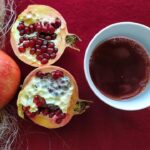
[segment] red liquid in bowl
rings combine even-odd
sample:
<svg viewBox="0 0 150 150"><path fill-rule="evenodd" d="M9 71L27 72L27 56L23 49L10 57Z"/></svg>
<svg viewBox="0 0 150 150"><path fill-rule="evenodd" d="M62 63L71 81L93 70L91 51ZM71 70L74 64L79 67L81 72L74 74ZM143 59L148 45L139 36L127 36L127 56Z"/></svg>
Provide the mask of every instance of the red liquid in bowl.
<svg viewBox="0 0 150 150"><path fill-rule="evenodd" d="M129 39L125 37L114 37L112 38L107 40L102 43L94 50L90 60L90 71L91 77L94 83L99 90L106 96L116 100L126 99L135 96L144 90L149 80L150 74L150 60L149 56L144 47L135 41L131 39Z"/></svg>

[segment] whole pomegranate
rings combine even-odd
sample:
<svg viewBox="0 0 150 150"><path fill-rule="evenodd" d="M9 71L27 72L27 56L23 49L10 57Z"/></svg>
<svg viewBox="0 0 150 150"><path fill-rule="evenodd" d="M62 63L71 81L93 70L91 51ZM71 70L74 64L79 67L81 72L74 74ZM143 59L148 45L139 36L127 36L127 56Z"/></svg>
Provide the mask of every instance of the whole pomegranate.
<svg viewBox="0 0 150 150"><path fill-rule="evenodd" d="M20 70L18 66L13 59L6 54L1 50L0 51L0 94L1 92L0 99L0 109L4 107L13 97L15 94L20 82Z"/></svg>
<svg viewBox="0 0 150 150"><path fill-rule="evenodd" d="M35 69L31 72L26 78L23 84L22 90L20 92L18 96L17 104L18 108L18 113L20 117L24 118L24 115L29 118L34 122L37 124L47 128L58 128L63 126L67 124L71 119L74 115L83 113L89 106L90 101L79 100L78 89L78 87L74 78L69 72L62 68L54 66L46 66Z"/></svg>
<svg viewBox="0 0 150 150"><path fill-rule="evenodd" d="M80 40L79 39L77 35L71 34L68 33L67 26L65 21L61 14L56 10L51 7L43 5L30 5L19 15L11 30L11 44L14 51L14 52L18 58L27 64L28 64L35 67L52 64L54 63L60 58L64 51L66 47L71 47L75 49L77 49L75 46L74 48L76 41Z"/></svg>

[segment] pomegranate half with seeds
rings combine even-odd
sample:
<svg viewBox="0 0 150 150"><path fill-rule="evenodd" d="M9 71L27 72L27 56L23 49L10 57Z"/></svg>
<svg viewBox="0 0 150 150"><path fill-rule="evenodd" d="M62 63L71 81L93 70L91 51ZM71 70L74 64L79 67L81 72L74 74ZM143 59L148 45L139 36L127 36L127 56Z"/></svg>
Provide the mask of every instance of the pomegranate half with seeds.
<svg viewBox="0 0 150 150"><path fill-rule="evenodd" d="M66 70L59 67L53 66L44 66L36 69L31 72L26 78L23 84L22 90L20 92L18 96L17 104L18 108L18 113L20 117L24 118L24 116L28 117L29 118L34 122L37 124L47 128L58 128L63 126L67 124L71 119L74 115L83 113L89 106L90 101L80 100L79 101L78 88L76 82L73 76L67 71Z"/></svg>
<svg viewBox="0 0 150 150"><path fill-rule="evenodd" d="M66 47L71 47L77 50L79 50L75 47L75 43L79 40L80 40L77 35L71 34L68 33L66 22L60 13L54 9L48 6L42 5L30 5L19 15L11 30L11 44L14 51L14 52L18 58L27 64L28 64L35 67L52 64L54 63L60 58L64 51Z"/></svg>

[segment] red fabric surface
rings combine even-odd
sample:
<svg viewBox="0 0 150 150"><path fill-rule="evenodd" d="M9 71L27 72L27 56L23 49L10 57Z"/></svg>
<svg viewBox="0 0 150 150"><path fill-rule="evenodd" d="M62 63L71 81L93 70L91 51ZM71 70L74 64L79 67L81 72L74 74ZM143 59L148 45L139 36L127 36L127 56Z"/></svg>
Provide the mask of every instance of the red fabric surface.
<svg viewBox="0 0 150 150"><path fill-rule="evenodd" d="M70 49L67 49L59 61L54 64L63 67L72 73L76 78L79 88L81 98L94 101L90 109L84 114L82 116L74 117L68 125L60 129L50 130L38 126L29 121L24 121L20 119L20 123L22 124L21 131L21 136L17 143L22 143L20 150L150 150L150 110L146 109L141 111L129 112L119 110L109 107L97 98L90 89L85 79L83 68L83 62L85 50L89 42L96 32L108 25L116 22L125 21L132 21L142 23L150 27L150 0L77 0L16 0L17 6L17 12L18 14L30 4L34 3L50 5L62 13L68 24L68 28L71 33L75 33L79 35L83 41L78 45L82 51L79 53ZM22 82L25 77L33 68L27 65L26 65L16 58L9 44L7 43L6 52L14 58L20 66L22 73Z"/></svg>

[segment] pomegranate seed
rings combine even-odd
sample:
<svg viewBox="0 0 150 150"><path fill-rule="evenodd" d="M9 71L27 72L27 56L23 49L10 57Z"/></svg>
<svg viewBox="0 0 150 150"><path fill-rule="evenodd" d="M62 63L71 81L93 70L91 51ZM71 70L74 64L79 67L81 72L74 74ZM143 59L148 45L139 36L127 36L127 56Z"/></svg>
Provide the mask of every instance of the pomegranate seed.
<svg viewBox="0 0 150 150"><path fill-rule="evenodd" d="M30 54L32 54L32 55L36 53L36 49L35 48L31 48L30 50Z"/></svg>
<svg viewBox="0 0 150 150"><path fill-rule="evenodd" d="M49 110L50 109L46 108L42 111L43 115L45 115L45 116L49 114Z"/></svg>
<svg viewBox="0 0 150 150"><path fill-rule="evenodd" d="M54 48L54 46L55 46L53 42L49 42L48 44L48 48Z"/></svg>
<svg viewBox="0 0 150 150"><path fill-rule="evenodd" d="M42 53L41 49L36 49L36 54L38 55L42 54Z"/></svg>
<svg viewBox="0 0 150 150"><path fill-rule="evenodd" d="M43 57L43 55L37 55L36 58L37 60L42 61Z"/></svg>
<svg viewBox="0 0 150 150"><path fill-rule="evenodd" d="M58 48L54 48L54 52L57 53L58 52Z"/></svg>
<svg viewBox="0 0 150 150"><path fill-rule="evenodd" d="M34 26L35 25L31 24L29 26L30 31L33 32L34 32Z"/></svg>
<svg viewBox="0 0 150 150"><path fill-rule="evenodd" d="M51 40L55 40L57 36L57 34L55 33L51 35Z"/></svg>
<svg viewBox="0 0 150 150"><path fill-rule="evenodd" d="M34 96L33 102L38 106L36 107L40 107L46 103L45 99L39 96L39 95L35 95L37 96Z"/></svg>
<svg viewBox="0 0 150 150"><path fill-rule="evenodd" d="M29 46L29 41L25 41L23 44L24 48L28 48Z"/></svg>
<svg viewBox="0 0 150 150"><path fill-rule="evenodd" d="M22 46L21 46L18 48L19 52L24 53L25 52L25 48Z"/></svg>
<svg viewBox="0 0 150 150"><path fill-rule="evenodd" d="M44 38L47 40L51 40L51 35L50 37L49 35Z"/></svg>
<svg viewBox="0 0 150 150"><path fill-rule="evenodd" d="M43 43L41 39L39 39L35 42L37 43L35 44L42 45L42 43Z"/></svg>
<svg viewBox="0 0 150 150"><path fill-rule="evenodd" d="M42 32L43 32L47 33L48 29L47 26L43 26L42 28Z"/></svg>
<svg viewBox="0 0 150 150"><path fill-rule="evenodd" d="M41 25L37 25L36 27L36 31L41 32L42 30L42 26Z"/></svg>
<svg viewBox="0 0 150 150"><path fill-rule="evenodd" d="M22 23L18 25L17 29L20 31L24 29L25 28L24 23L23 25Z"/></svg>
<svg viewBox="0 0 150 150"><path fill-rule="evenodd" d="M35 35L32 39L35 41L38 39L37 35L36 37Z"/></svg>
<svg viewBox="0 0 150 150"><path fill-rule="evenodd" d="M51 55L50 53L50 58L53 59L56 57L56 53L52 53Z"/></svg>
<svg viewBox="0 0 150 150"><path fill-rule="evenodd" d="M35 41L34 40L30 40L29 43L30 47L33 47L35 45Z"/></svg>
<svg viewBox="0 0 150 150"><path fill-rule="evenodd" d="M20 37L19 42L22 43L23 43L24 39L23 37Z"/></svg>
<svg viewBox="0 0 150 150"><path fill-rule="evenodd" d="M55 32L55 28L51 25L50 25L47 27L48 33L53 34Z"/></svg>
<svg viewBox="0 0 150 150"><path fill-rule="evenodd" d="M41 48L42 53L46 52L47 46L46 45L42 45Z"/></svg>
<svg viewBox="0 0 150 150"><path fill-rule="evenodd" d="M31 112L27 111L25 112L28 117L31 118L35 117L36 113L35 112Z"/></svg>
<svg viewBox="0 0 150 150"><path fill-rule="evenodd" d="M23 36L25 32L26 31L22 30L20 32L20 36Z"/></svg>
<svg viewBox="0 0 150 150"><path fill-rule="evenodd" d="M51 112L49 115L50 119L51 118L55 115L55 112Z"/></svg>
<svg viewBox="0 0 150 150"><path fill-rule="evenodd" d="M58 18L56 18L55 23L55 28L59 28L61 25L61 20Z"/></svg>
<svg viewBox="0 0 150 150"><path fill-rule="evenodd" d="M47 48L47 52L48 54L52 54L54 51L54 49L52 48Z"/></svg>
<svg viewBox="0 0 150 150"><path fill-rule="evenodd" d="M64 73L62 71L58 70L51 72L52 77L55 79L57 79L64 76Z"/></svg>
<svg viewBox="0 0 150 150"><path fill-rule="evenodd" d="M29 27L26 26L24 30L25 32L25 34L29 34L30 32Z"/></svg>
<svg viewBox="0 0 150 150"><path fill-rule="evenodd" d="M40 49L40 45L35 45L36 50L37 49Z"/></svg>
<svg viewBox="0 0 150 150"><path fill-rule="evenodd" d="M42 64L44 64L48 63L48 59L47 58L43 58L41 61Z"/></svg>
<svg viewBox="0 0 150 150"><path fill-rule="evenodd" d="M30 107L31 106L23 106L22 108L24 112L29 111Z"/></svg>
<svg viewBox="0 0 150 150"><path fill-rule="evenodd" d="M59 109L60 110L57 110L55 114L58 116L63 112Z"/></svg>
<svg viewBox="0 0 150 150"><path fill-rule="evenodd" d="M59 118L64 119L66 116L66 114L64 113L62 113L58 115Z"/></svg>
<svg viewBox="0 0 150 150"><path fill-rule="evenodd" d="M45 74L40 71L39 70L36 74L36 76L41 78L41 76L42 78Z"/></svg>
<svg viewBox="0 0 150 150"><path fill-rule="evenodd" d="M47 53L43 53L43 57L47 59L50 59L50 55Z"/></svg>
<svg viewBox="0 0 150 150"><path fill-rule="evenodd" d="M54 121L58 124L60 124L62 121L62 119L60 118L58 118Z"/></svg>

